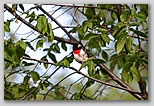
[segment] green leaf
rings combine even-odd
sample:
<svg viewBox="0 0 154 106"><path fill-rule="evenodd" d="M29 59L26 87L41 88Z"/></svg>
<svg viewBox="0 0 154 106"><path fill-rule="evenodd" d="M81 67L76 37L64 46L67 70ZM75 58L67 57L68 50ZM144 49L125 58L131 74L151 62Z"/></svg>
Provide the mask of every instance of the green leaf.
<svg viewBox="0 0 154 106"><path fill-rule="evenodd" d="M83 62L79 70L79 71L83 68L88 64L87 61L85 62Z"/></svg>
<svg viewBox="0 0 154 106"><path fill-rule="evenodd" d="M113 25L114 24L114 20L109 20L111 21L107 21L103 24L106 26L109 25Z"/></svg>
<svg viewBox="0 0 154 106"><path fill-rule="evenodd" d="M127 62L124 66L124 71L125 69L128 73L130 71L130 67L133 65L133 62Z"/></svg>
<svg viewBox="0 0 154 106"><path fill-rule="evenodd" d="M133 81L133 77L131 73L128 74L127 82L130 83Z"/></svg>
<svg viewBox="0 0 154 106"><path fill-rule="evenodd" d="M49 22L47 25L48 38L49 42L53 42L54 38L54 36L52 26Z"/></svg>
<svg viewBox="0 0 154 106"><path fill-rule="evenodd" d="M47 57L46 59L46 55L42 57L41 60L48 62ZM44 67L47 69L48 68L48 64L47 63L43 63Z"/></svg>
<svg viewBox="0 0 154 106"><path fill-rule="evenodd" d="M34 47L29 43L31 42L26 42L27 46L32 50L35 51Z"/></svg>
<svg viewBox="0 0 154 106"><path fill-rule="evenodd" d="M123 48L125 43L126 43L126 37L124 35L122 39L118 39L120 40L117 42L116 50L117 54L119 54Z"/></svg>
<svg viewBox="0 0 154 106"><path fill-rule="evenodd" d="M107 53L104 51L102 51L102 55L103 59L107 60L105 61L107 62L109 57Z"/></svg>
<svg viewBox="0 0 154 106"><path fill-rule="evenodd" d="M59 62L56 63L56 66L61 66L69 68L70 66L70 65L69 61L65 58Z"/></svg>
<svg viewBox="0 0 154 106"><path fill-rule="evenodd" d="M124 27L126 25L122 22L119 22L117 25L119 28Z"/></svg>
<svg viewBox="0 0 154 106"><path fill-rule="evenodd" d="M24 8L23 4L19 4L19 6L24 13Z"/></svg>
<svg viewBox="0 0 154 106"><path fill-rule="evenodd" d="M129 36L127 39L126 43L126 47L128 54L130 52L132 47L133 41L132 37Z"/></svg>
<svg viewBox="0 0 154 106"><path fill-rule="evenodd" d="M101 79L101 74L100 76L99 71L97 69L98 72L95 73L90 76L94 78L95 78L99 80Z"/></svg>
<svg viewBox="0 0 154 106"><path fill-rule="evenodd" d="M98 15L103 18L105 18L106 17L105 12L105 10L100 9L99 14Z"/></svg>
<svg viewBox="0 0 154 106"><path fill-rule="evenodd" d="M86 24L84 25L83 26L83 31L85 34L88 28L88 25Z"/></svg>
<svg viewBox="0 0 154 106"><path fill-rule="evenodd" d="M122 12L122 14L120 16L120 20L125 23L127 22L129 17L129 13L126 11Z"/></svg>
<svg viewBox="0 0 154 106"><path fill-rule="evenodd" d="M74 58L72 54L71 56L66 58L70 64L71 63L72 63Z"/></svg>
<svg viewBox="0 0 154 106"><path fill-rule="evenodd" d="M117 63L118 69L124 68L124 66L126 62L125 56L120 56L122 57L117 58Z"/></svg>
<svg viewBox="0 0 154 106"><path fill-rule="evenodd" d="M55 43L52 50L57 53L60 53L60 49L57 43Z"/></svg>
<svg viewBox="0 0 154 106"><path fill-rule="evenodd" d="M74 58L73 58L72 54L70 57L66 57L60 61L56 63L56 66L61 66L69 68L70 67L70 63L72 63Z"/></svg>
<svg viewBox="0 0 154 106"><path fill-rule="evenodd" d="M67 47L65 43L63 43L62 41L61 46L63 50L67 51Z"/></svg>
<svg viewBox="0 0 154 106"><path fill-rule="evenodd" d="M145 38L148 38L148 35L140 31L136 30L135 30L132 28L130 28L130 31L132 31L136 34L141 36Z"/></svg>
<svg viewBox="0 0 154 106"><path fill-rule="evenodd" d="M115 12L111 12L111 15L112 19L117 20L117 14Z"/></svg>
<svg viewBox="0 0 154 106"><path fill-rule="evenodd" d="M26 48L26 44L27 43L23 42L23 40L20 40L16 43L19 44L21 48L25 50Z"/></svg>
<svg viewBox="0 0 154 106"><path fill-rule="evenodd" d="M99 64L106 63L104 60L100 59L92 59L92 60L95 64Z"/></svg>
<svg viewBox="0 0 154 106"><path fill-rule="evenodd" d="M43 46L44 40L42 39L38 41L36 45L36 51L38 48L42 48Z"/></svg>
<svg viewBox="0 0 154 106"><path fill-rule="evenodd" d="M140 77L137 69L135 66L131 66L130 69L131 72L134 79L138 82L140 81Z"/></svg>
<svg viewBox="0 0 154 106"><path fill-rule="evenodd" d="M49 53L52 49L53 52L60 53L60 49L58 45L58 43L53 43L50 47L48 51Z"/></svg>
<svg viewBox="0 0 154 106"><path fill-rule="evenodd" d="M100 37L95 37L89 40L89 42L88 47L89 45L89 49L93 49L94 48L98 50L98 52L101 52L101 48L99 42L100 44L101 39L100 41ZM96 42L97 42L97 43L96 44Z"/></svg>
<svg viewBox="0 0 154 106"><path fill-rule="evenodd" d="M136 16L136 9L134 8L132 8L131 13L132 16Z"/></svg>
<svg viewBox="0 0 154 106"><path fill-rule="evenodd" d="M90 21L89 22L88 20L87 25L91 30L93 27L93 23Z"/></svg>
<svg viewBox="0 0 154 106"><path fill-rule="evenodd" d="M23 84L24 88L28 88L27 87L30 77L29 75L26 75L24 78Z"/></svg>
<svg viewBox="0 0 154 106"><path fill-rule="evenodd" d="M93 61L88 61L88 65L87 63L88 69L88 74L91 76L93 72L93 71L95 68Z"/></svg>
<svg viewBox="0 0 154 106"><path fill-rule="evenodd" d="M34 82L35 83L40 79L40 75L36 72L35 71L31 71L29 74L31 75Z"/></svg>
<svg viewBox="0 0 154 106"><path fill-rule="evenodd" d="M88 32L88 34L84 36L83 40L88 40L93 37L95 36L95 34L90 32L89 34Z"/></svg>
<svg viewBox="0 0 154 106"><path fill-rule="evenodd" d="M20 58L24 55L25 55L26 45L26 43L21 40L20 40L15 44L16 48L16 54L14 54L17 60L15 61L18 62L20 63ZM18 59L19 61L17 61Z"/></svg>
<svg viewBox="0 0 154 106"><path fill-rule="evenodd" d="M35 63L29 63L25 61L22 61L22 63L24 66L28 66L35 65Z"/></svg>
<svg viewBox="0 0 154 106"><path fill-rule="evenodd" d="M109 31L107 29L101 28L97 28L98 31L103 33L107 33Z"/></svg>
<svg viewBox="0 0 154 106"><path fill-rule="evenodd" d="M39 16L38 20L37 18L37 23L36 27L39 31L43 31L42 30L47 23L47 20L45 16Z"/></svg>
<svg viewBox="0 0 154 106"><path fill-rule="evenodd" d="M78 29L78 31L79 37L83 37L83 36L85 33L83 29L85 28L82 26Z"/></svg>
<svg viewBox="0 0 154 106"><path fill-rule="evenodd" d="M47 31L47 25L44 25L43 29L42 27L42 34L45 34Z"/></svg>
<svg viewBox="0 0 154 106"><path fill-rule="evenodd" d="M12 4L12 11L15 12L13 11L17 10L17 4Z"/></svg>
<svg viewBox="0 0 154 106"><path fill-rule="evenodd" d="M4 31L9 32L10 32L10 22L8 21L6 22L4 22Z"/></svg>
<svg viewBox="0 0 154 106"><path fill-rule="evenodd" d="M123 69L121 74L122 78L123 81L127 81L128 77L128 71L124 69Z"/></svg>
<svg viewBox="0 0 154 106"><path fill-rule="evenodd" d="M55 55L49 52L48 51L48 55L51 60L55 63L57 63L57 61Z"/></svg>
<svg viewBox="0 0 154 106"><path fill-rule="evenodd" d="M142 61L146 64L148 64L148 59L141 58L137 58L137 60Z"/></svg>
<svg viewBox="0 0 154 106"><path fill-rule="evenodd" d="M139 22L134 22L129 24L131 25L129 26L140 26L142 24Z"/></svg>
<svg viewBox="0 0 154 106"><path fill-rule="evenodd" d="M93 17L96 13L95 14L95 9L93 8L87 8L86 10L86 14L85 12L87 19L89 19L93 18Z"/></svg>
<svg viewBox="0 0 154 106"><path fill-rule="evenodd" d="M110 40L110 39L107 34L101 34L102 39L107 43L109 44Z"/></svg>
<svg viewBox="0 0 154 106"><path fill-rule="evenodd" d="M138 21L142 22L146 20L146 16L145 13L141 12L138 14L137 13L135 17Z"/></svg>

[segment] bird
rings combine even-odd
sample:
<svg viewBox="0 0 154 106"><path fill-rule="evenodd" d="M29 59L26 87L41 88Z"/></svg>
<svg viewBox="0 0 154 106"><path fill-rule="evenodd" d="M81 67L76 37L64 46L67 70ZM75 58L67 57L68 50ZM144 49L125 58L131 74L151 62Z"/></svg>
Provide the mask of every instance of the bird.
<svg viewBox="0 0 154 106"><path fill-rule="evenodd" d="M78 44L74 44L73 47L73 54L74 58L77 62L82 63L88 60L88 56L86 52L86 48L85 50L81 43L76 43Z"/></svg>

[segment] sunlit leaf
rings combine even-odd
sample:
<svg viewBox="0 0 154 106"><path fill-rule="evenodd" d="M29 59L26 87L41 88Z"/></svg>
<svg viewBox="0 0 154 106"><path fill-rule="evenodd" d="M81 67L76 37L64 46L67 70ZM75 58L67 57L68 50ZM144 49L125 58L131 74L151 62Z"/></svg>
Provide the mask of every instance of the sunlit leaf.
<svg viewBox="0 0 154 106"><path fill-rule="evenodd" d="M107 43L111 42L110 41L110 39L107 34L101 34L102 39Z"/></svg>
<svg viewBox="0 0 154 106"><path fill-rule="evenodd" d="M126 44L127 52L130 52L131 50L131 46L132 48L133 41L132 37L129 36L127 39Z"/></svg>
<svg viewBox="0 0 154 106"><path fill-rule="evenodd" d="M49 22L47 25L47 29L48 35L47 34L49 42L53 42L54 38L54 36L52 26Z"/></svg>
<svg viewBox="0 0 154 106"><path fill-rule="evenodd" d="M93 72L92 72L95 68L93 61L88 61L88 65L87 63L88 69L88 74L91 76Z"/></svg>
<svg viewBox="0 0 154 106"><path fill-rule="evenodd" d="M131 66L130 69L131 72L134 79L138 82L140 81L140 78L139 73L136 67L135 66Z"/></svg>
<svg viewBox="0 0 154 106"><path fill-rule="evenodd" d="M126 43L126 39L125 35L121 40L120 38L118 42L117 43L116 50L117 54L119 54L123 48L125 43Z"/></svg>
<svg viewBox="0 0 154 106"><path fill-rule="evenodd" d="M43 31L42 30L47 23L47 20L45 16L41 16L37 19L37 23L36 27L39 31Z"/></svg>
<svg viewBox="0 0 154 106"><path fill-rule="evenodd" d="M123 11L121 15L120 16L120 20L125 23L126 21L127 23L129 16L129 14L126 10L124 13Z"/></svg>

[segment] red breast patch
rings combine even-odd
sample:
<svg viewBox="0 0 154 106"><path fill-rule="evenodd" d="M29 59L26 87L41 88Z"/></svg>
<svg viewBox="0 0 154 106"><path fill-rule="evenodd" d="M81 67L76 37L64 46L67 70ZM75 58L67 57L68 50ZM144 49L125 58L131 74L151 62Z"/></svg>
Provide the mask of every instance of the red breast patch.
<svg viewBox="0 0 154 106"><path fill-rule="evenodd" d="M74 53L79 55L80 57L80 49L72 51L74 52Z"/></svg>

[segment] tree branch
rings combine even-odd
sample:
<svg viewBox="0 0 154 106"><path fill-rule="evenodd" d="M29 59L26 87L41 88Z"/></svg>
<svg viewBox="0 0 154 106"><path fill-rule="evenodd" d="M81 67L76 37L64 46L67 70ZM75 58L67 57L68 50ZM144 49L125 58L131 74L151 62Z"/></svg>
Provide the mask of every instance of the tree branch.
<svg viewBox="0 0 154 106"><path fill-rule="evenodd" d="M6 7L6 11L7 10L14 16L19 20L29 27L36 31L40 33L43 33L39 31L35 28L35 26L28 22L20 16L15 12L13 12L11 8L9 6L5 4L4 7L5 9ZM74 44L78 42L76 40L72 40L68 39L55 36L54 35L54 39L58 41L70 44Z"/></svg>
<svg viewBox="0 0 154 106"><path fill-rule="evenodd" d="M38 5L39 9L50 18L52 19L50 20L53 20L63 31L67 34L70 39L76 41L76 39L71 35L70 34L59 22L46 11L40 6L42 5Z"/></svg>
<svg viewBox="0 0 154 106"><path fill-rule="evenodd" d="M73 67L68 67L73 70L77 73L82 75L87 78L95 81L102 84L116 88L120 89L125 90L132 93L139 94L139 92L137 92L132 89L127 88L115 85L111 84L107 82L103 81L97 79L87 75L79 71ZM48 64L55 65L55 63L50 62L36 59L25 56L21 57L24 59L40 62L38 63L43 63Z"/></svg>

